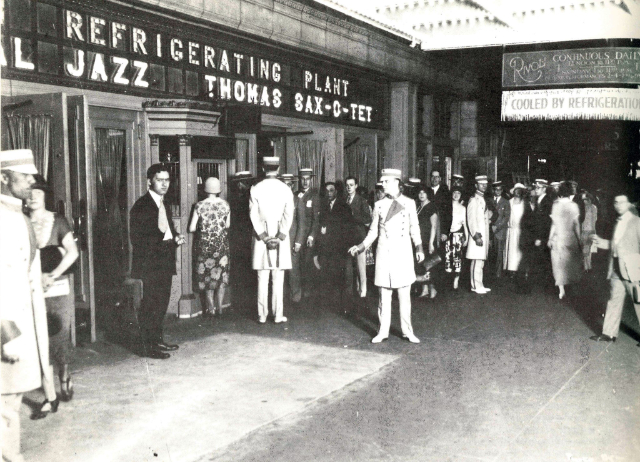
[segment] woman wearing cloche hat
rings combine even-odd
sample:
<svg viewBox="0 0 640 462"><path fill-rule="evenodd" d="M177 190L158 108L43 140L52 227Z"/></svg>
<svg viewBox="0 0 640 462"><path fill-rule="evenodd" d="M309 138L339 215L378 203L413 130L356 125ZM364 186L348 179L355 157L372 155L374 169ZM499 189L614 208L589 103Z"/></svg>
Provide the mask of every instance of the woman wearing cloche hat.
<svg viewBox="0 0 640 462"><path fill-rule="evenodd" d="M197 232L195 244L195 274L199 290L205 292L205 308L202 315L213 315L217 311L221 314L225 291L229 281L230 255L229 249L228 230L230 223L230 208L228 203L219 197L221 187L219 179L214 177L210 177L206 180L204 190L208 197L195 205L193 215L190 223L189 232Z"/></svg>

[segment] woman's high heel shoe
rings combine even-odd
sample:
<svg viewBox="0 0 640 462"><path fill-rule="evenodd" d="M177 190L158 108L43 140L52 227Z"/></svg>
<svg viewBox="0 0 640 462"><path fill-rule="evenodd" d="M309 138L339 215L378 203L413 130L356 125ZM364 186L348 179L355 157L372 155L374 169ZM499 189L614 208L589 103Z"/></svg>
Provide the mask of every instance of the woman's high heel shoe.
<svg viewBox="0 0 640 462"><path fill-rule="evenodd" d="M73 385L70 374L67 379L63 381L62 379L60 380L61 388L61 394L60 399L65 402L70 402L73 397L74 392Z"/></svg>
<svg viewBox="0 0 640 462"><path fill-rule="evenodd" d="M45 418L49 413L56 413L59 406L60 400L57 396L54 401L45 400L41 406L40 409L35 412L31 417L32 420L37 420Z"/></svg>

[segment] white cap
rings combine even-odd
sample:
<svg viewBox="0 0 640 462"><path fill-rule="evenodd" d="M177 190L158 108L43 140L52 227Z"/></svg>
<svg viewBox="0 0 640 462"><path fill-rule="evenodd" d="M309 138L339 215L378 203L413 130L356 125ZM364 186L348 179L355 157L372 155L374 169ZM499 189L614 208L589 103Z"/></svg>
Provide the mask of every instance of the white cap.
<svg viewBox="0 0 640 462"><path fill-rule="evenodd" d="M3 170L10 170L21 173L28 174L38 174L37 168L35 167L33 154L30 149L19 149L15 150L0 151L0 168Z"/></svg>

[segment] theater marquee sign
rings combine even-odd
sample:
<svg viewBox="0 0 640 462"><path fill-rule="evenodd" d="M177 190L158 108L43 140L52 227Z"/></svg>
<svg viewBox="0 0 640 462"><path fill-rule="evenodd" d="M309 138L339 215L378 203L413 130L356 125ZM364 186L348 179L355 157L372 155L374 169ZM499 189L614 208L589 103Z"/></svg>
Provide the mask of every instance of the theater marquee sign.
<svg viewBox="0 0 640 462"><path fill-rule="evenodd" d="M6 25L3 29L1 62L3 77L31 80L42 80L65 85L146 96L189 99L260 106L265 112L380 128L384 125L385 85L348 72L339 67L300 59L300 55L284 53L279 49L200 28L124 7L97 8L93 2L67 1L61 3L18 0L9 3Z"/></svg>
<svg viewBox="0 0 640 462"><path fill-rule="evenodd" d="M503 54L502 84L504 88L515 87L563 85L584 84L640 84L640 48L620 47L612 48L593 48L550 51L510 53Z"/></svg>
<svg viewBox="0 0 640 462"><path fill-rule="evenodd" d="M611 120L640 121L640 90L636 89L608 88L587 88L583 89L549 90L505 91L502 95L502 121L557 120Z"/></svg>

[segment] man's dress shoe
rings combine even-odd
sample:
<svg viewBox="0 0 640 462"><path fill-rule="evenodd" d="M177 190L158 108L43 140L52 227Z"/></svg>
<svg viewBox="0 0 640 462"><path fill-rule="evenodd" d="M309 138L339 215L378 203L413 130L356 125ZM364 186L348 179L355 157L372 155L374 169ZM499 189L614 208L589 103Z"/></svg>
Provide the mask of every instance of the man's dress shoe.
<svg viewBox="0 0 640 462"><path fill-rule="evenodd" d="M158 342L155 346L157 350L164 351L173 351L178 350L179 346L175 344L168 344L164 342Z"/></svg>
<svg viewBox="0 0 640 462"><path fill-rule="evenodd" d="M144 356L149 358L156 359L168 359L170 356L170 354L163 352L156 348L151 348L146 351L145 352Z"/></svg>
<svg viewBox="0 0 640 462"><path fill-rule="evenodd" d="M377 344L378 343L382 343L380 342L385 341L389 338L382 335L376 335L371 341L371 343Z"/></svg>
<svg viewBox="0 0 640 462"><path fill-rule="evenodd" d="M616 341L616 337L611 337L605 334L600 334L602 335L596 335L589 338L597 342L614 342Z"/></svg>

